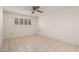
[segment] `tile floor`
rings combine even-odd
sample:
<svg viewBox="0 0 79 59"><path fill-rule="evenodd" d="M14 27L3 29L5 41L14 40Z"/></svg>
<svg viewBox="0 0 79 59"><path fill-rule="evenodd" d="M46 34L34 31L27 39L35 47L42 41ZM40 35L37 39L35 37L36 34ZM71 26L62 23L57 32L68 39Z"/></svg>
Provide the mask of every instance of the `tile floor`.
<svg viewBox="0 0 79 59"><path fill-rule="evenodd" d="M74 45L63 42L56 39L51 39L43 36L37 35L32 35L30 36L23 37L19 38L15 38L6 40L4 40L2 47L2 49L0 51L3 52L78 52L79 50L79 46Z"/></svg>

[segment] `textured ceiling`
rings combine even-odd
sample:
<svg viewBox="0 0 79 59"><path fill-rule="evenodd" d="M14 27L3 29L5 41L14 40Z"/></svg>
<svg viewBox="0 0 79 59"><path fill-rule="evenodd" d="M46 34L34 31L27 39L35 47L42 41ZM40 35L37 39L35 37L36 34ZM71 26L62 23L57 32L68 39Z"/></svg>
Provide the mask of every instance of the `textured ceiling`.
<svg viewBox="0 0 79 59"><path fill-rule="evenodd" d="M67 8L69 7L63 6L40 6L40 10L41 10L45 13L39 13L37 12L33 14L31 13L32 11L32 6L5 6L2 8L6 11L14 12L23 14L36 17L40 17L48 13L52 12L59 11L63 9Z"/></svg>

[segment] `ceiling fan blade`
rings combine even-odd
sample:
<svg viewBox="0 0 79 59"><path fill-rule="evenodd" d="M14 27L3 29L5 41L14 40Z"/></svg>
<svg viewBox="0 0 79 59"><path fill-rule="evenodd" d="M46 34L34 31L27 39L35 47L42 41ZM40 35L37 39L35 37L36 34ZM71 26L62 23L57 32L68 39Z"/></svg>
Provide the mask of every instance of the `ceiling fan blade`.
<svg viewBox="0 0 79 59"><path fill-rule="evenodd" d="M33 6L32 9L35 10L36 10L35 6Z"/></svg>
<svg viewBox="0 0 79 59"><path fill-rule="evenodd" d="M32 9L35 10L39 9L41 7L39 6L33 6Z"/></svg>
<svg viewBox="0 0 79 59"><path fill-rule="evenodd" d="M37 12L43 13L43 11L37 10Z"/></svg>
<svg viewBox="0 0 79 59"><path fill-rule="evenodd" d="M32 11L32 14L36 12L34 11Z"/></svg>
<svg viewBox="0 0 79 59"><path fill-rule="evenodd" d="M36 9L39 9L40 7L41 6L36 6Z"/></svg>

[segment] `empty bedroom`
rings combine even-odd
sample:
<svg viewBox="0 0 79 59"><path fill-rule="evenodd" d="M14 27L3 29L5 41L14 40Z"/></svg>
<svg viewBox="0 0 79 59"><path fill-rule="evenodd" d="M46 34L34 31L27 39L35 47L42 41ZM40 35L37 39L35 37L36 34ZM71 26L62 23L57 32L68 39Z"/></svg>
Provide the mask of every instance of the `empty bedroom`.
<svg viewBox="0 0 79 59"><path fill-rule="evenodd" d="M1 6L0 9L0 52L79 52L79 7L77 6Z"/></svg>

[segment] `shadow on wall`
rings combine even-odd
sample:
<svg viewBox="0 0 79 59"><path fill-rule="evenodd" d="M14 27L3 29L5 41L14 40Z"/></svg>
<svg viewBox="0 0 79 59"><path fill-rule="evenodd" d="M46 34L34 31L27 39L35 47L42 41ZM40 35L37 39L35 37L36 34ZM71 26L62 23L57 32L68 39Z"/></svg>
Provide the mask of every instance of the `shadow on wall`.
<svg viewBox="0 0 79 59"><path fill-rule="evenodd" d="M79 7L71 7L73 8L68 8L68 9L57 12L53 12L44 16L43 15L40 19L39 17L39 27L40 31L39 34L47 36L53 38L59 39L63 41L78 45L79 45Z"/></svg>

